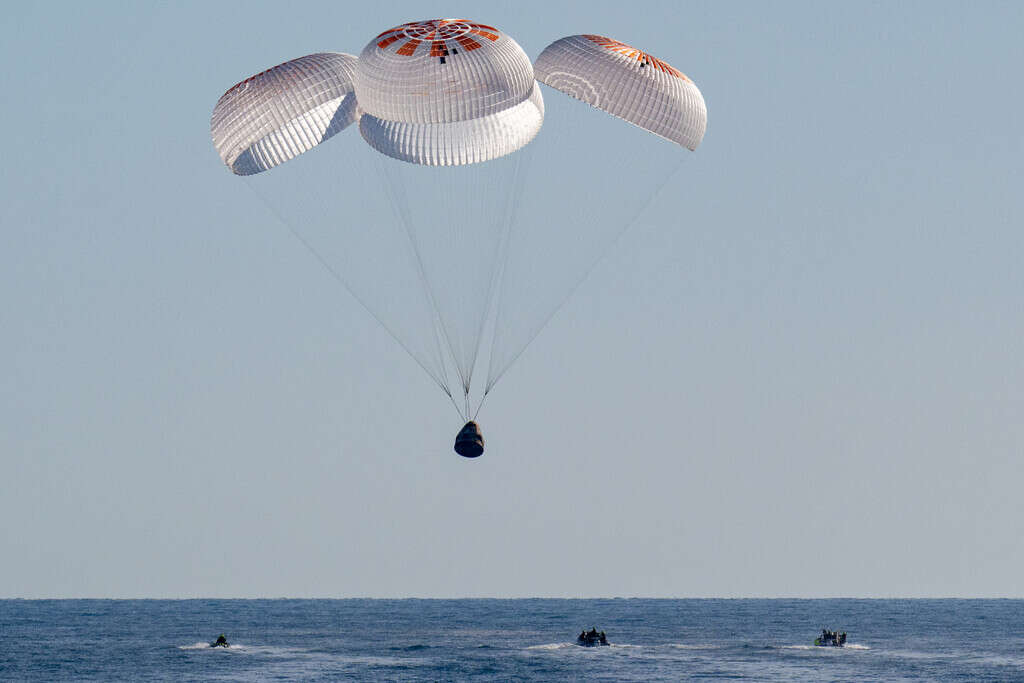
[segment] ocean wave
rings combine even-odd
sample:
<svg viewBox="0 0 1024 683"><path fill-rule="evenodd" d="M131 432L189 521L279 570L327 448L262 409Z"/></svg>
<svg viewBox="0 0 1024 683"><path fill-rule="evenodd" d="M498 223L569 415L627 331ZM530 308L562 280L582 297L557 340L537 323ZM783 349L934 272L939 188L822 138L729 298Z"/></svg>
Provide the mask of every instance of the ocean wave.
<svg viewBox="0 0 1024 683"><path fill-rule="evenodd" d="M426 650L431 649L433 646L425 644L412 644L414 645L396 646L389 648L393 651L414 652Z"/></svg>

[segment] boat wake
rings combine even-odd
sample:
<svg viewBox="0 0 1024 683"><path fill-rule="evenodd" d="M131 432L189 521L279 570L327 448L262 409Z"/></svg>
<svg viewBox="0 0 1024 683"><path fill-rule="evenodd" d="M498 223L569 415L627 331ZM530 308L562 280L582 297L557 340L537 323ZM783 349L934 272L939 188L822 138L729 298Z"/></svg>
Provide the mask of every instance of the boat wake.
<svg viewBox="0 0 1024 683"><path fill-rule="evenodd" d="M303 648L263 645L250 645L231 643L229 647L213 647L207 642L198 642L193 644L177 646L179 650L221 652L240 654L259 655L267 657L293 657L299 655L311 655L310 650Z"/></svg>
<svg viewBox="0 0 1024 683"><path fill-rule="evenodd" d="M232 643L229 647L212 647L209 642L198 642L190 645L184 645L178 646L178 649L183 650L201 650L222 651L226 652L233 651L245 651L247 646Z"/></svg>
<svg viewBox="0 0 1024 683"><path fill-rule="evenodd" d="M582 646L575 642L561 642L528 646L526 650L540 650L555 651L559 650L580 651L610 651L641 647L640 646L618 643L611 643L608 645L597 647L590 647Z"/></svg>
<svg viewBox="0 0 1024 683"><path fill-rule="evenodd" d="M843 647L821 646L798 644L781 646L781 649L801 650L828 651L855 650L871 650L869 646L853 643L846 643Z"/></svg>
<svg viewBox="0 0 1024 683"><path fill-rule="evenodd" d="M722 649L720 645L703 644L669 643L646 645L640 645L621 643L615 643L599 648L580 647L576 642L561 642L528 646L526 650L542 650L553 651L562 650L581 651L595 649L601 651L632 650L651 649L704 650Z"/></svg>

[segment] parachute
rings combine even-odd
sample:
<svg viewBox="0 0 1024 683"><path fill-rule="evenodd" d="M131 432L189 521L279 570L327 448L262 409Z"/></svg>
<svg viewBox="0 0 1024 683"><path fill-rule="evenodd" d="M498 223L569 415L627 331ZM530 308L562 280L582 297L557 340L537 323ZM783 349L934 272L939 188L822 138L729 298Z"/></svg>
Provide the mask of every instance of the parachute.
<svg viewBox="0 0 1024 683"><path fill-rule="evenodd" d="M617 40L598 35L585 34L565 37L550 44L540 55L534 65L538 80L562 92L693 151L700 143L705 133L707 118L706 107L701 93L687 76L665 62Z"/></svg>
<svg viewBox="0 0 1024 683"><path fill-rule="evenodd" d="M585 36L571 36L550 45L533 64L512 37L490 25L459 19L437 19L403 24L376 35L356 57L341 53L314 53L261 72L229 89L217 102L211 121L213 144L223 161L370 313L442 389L466 423L455 444L458 454L473 458L483 453L483 437L475 420L486 396L618 237L635 220L680 164L677 148L646 131L694 149L703 135L707 115L698 89L684 76L651 56L636 57ZM591 120L560 100L551 120L537 80L645 129L632 136L616 119ZM337 135L355 123L360 135Z"/></svg>
<svg viewBox="0 0 1024 683"><path fill-rule="evenodd" d="M363 49L356 72L356 94L364 114L360 120L360 134L376 150L395 159L431 166L446 166L479 163L513 153L535 137L543 121L543 103L528 57L514 40L491 26L459 20L441 19L404 24L380 34Z"/></svg>
<svg viewBox="0 0 1024 683"><path fill-rule="evenodd" d="M353 82L357 57L342 53L318 53L292 60L266 70L233 86L217 102L211 120L211 133L215 148L228 168L238 175L249 175L268 170L298 156L343 130L355 121L357 116Z"/></svg>

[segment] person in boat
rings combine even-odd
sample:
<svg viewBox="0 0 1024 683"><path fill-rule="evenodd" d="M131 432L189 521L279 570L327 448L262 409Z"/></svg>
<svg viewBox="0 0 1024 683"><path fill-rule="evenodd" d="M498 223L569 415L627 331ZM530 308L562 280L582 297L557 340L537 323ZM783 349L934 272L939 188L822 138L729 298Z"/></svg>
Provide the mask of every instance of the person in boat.
<svg viewBox="0 0 1024 683"><path fill-rule="evenodd" d="M845 643L847 639L847 632L843 632L838 635L840 636L839 637L838 644L841 646L845 645Z"/></svg>
<svg viewBox="0 0 1024 683"><path fill-rule="evenodd" d="M585 629L583 629L578 637L578 641L581 642L585 642L587 638L587 635Z"/></svg>
<svg viewBox="0 0 1024 683"><path fill-rule="evenodd" d="M218 636L216 640L212 645L212 647L227 647L230 645L226 639L225 635L223 633Z"/></svg>
<svg viewBox="0 0 1024 683"><path fill-rule="evenodd" d="M607 645L608 643L606 637L605 631L601 631L599 635L599 642L603 645Z"/></svg>

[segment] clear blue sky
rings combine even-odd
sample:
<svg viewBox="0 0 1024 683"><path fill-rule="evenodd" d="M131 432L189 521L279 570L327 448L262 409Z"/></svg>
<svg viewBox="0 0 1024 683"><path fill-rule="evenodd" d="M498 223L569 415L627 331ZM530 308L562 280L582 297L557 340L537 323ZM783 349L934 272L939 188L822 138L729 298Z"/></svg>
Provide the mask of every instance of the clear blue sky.
<svg viewBox="0 0 1024 683"><path fill-rule="evenodd" d="M0 597L381 596L1024 596L1024 347L1022 63L1024 7L1021 3L584 3L102 3L16 4L5 13L2 127L6 132L0 183ZM533 57L558 36L584 32L607 34L659 56L696 80L709 106L709 133L667 190L591 275L498 386L481 415L489 450L479 461L465 461L450 451L460 421L438 388L221 164L209 140L210 109L228 86L273 64L317 50L357 52L377 33L400 22L461 15L503 28Z"/></svg>

